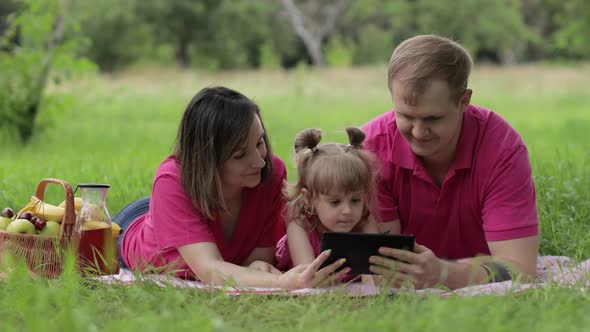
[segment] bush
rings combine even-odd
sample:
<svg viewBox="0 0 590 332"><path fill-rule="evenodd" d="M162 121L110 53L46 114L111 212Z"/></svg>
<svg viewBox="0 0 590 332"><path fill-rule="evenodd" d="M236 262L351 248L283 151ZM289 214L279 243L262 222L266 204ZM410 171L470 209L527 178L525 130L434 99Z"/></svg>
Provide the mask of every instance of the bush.
<svg viewBox="0 0 590 332"><path fill-rule="evenodd" d="M347 67L352 65L353 53L353 46L345 41L338 35L333 35L335 36L331 37L327 45L325 53L325 61L328 66L333 67Z"/></svg>

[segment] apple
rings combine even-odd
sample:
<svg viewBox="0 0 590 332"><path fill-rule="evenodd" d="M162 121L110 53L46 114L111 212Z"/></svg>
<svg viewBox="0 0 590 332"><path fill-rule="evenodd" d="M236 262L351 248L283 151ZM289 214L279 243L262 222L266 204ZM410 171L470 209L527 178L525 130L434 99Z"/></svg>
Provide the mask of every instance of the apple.
<svg viewBox="0 0 590 332"><path fill-rule="evenodd" d="M2 230L6 230L8 226L12 221L10 218L4 217L0 217L0 229Z"/></svg>
<svg viewBox="0 0 590 332"><path fill-rule="evenodd" d="M36 230L35 227L29 220L25 219L16 219L9 224L6 230L8 232L26 234L36 234Z"/></svg>
<svg viewBox="0 0 590 332"><path fill-rule="evenodd" d="M12 218L14 216L14 212L13 211L10 207L7 207L2 210L2 217Z"/></svg>
<svg viewBox="0 0 590 332"><path fill-rule="evenodd" d="M37 217L36 219L35 217L34 225L37 230L41 230L46 227L47 222L43 218L39 217Z"/></svg>
<svg viewBox="0 0 590 332"><path fill-rule="evenodd" d="M41 235L58 236L60 232L61 224L55 221L48 221L47 220L46 225L43 229L42 228L39 234Z"/></svg>
<svg viewBox="0 0 590 332"><path fill-rule="evenodd" d="M34 214L30 211L25 211L27 212L23 212L20 216L19 214L19 219L25 219L29 221L34 217Z"/></svg>

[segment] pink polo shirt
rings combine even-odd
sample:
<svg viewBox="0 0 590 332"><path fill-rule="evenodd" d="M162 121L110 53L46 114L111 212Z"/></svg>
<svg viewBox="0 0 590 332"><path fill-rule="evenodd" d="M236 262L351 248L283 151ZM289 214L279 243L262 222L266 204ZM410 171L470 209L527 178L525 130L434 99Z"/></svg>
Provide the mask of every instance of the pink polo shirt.
<svg viewBox="0 0 590 332"><path fill-rule="evenodd" d="M291 255L289 250L288 243L288 238L286 234L278 241L275 256L275 265L278 269L282 271L286 271L294 267ZM316 257L320 254L321 248L321 239L320 235L318 231L314 229L308 232L308 238L311 246L314 253L314 257Z"/></svg>
<svg viewBox="0 0 590 332"><path fill-rule="evenodd" d="M491 254L486 241L499 241L520 238L538 234L538 223L534 186L526 146L517 132L497 114L481 107L469 105L464 112L463 121L454 161L441 187L435 185L401 133L397 129L394 110L388 112L372 120L363 127L367 136L364 146L376 154L381 163L381 177L378 188L379 213L382 221L400 220L402 233L415 235L417 242L429 248L439 257L449 259L472 257L478 254Z"/></svg>
<svg viewBox="0 0 590 332"><path fill-rule="evenodd" d="M177 247L195 243L207 242L216 243L223 260L240 266L255 248L274 247L279 239L285 234L285 225L283 211L286 198L283 192L286 175L285 165L277 156L273 157L274 174L270 180L253 188L245 188L242 195L242 204L238 223L230 241L226 240L220 220L210 220L193 207L192 202L180 183L180 170L174 156L170 156L161 163L156 172L152 190L149 211L135 220L124 233L121 248L121 255L129 268L142 270L148 265L159 267L166 266L178 271L177 274L182 277L195 278L194 274L178 252Z"/></svg>

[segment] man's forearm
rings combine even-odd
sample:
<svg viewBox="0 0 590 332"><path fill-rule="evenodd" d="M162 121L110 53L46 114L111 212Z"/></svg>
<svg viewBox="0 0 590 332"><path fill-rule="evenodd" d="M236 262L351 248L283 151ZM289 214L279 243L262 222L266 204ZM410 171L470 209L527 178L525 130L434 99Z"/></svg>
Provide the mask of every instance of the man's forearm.
<svg viewBox="0 0 590 332"><path fill-rule="evenodd" d="M467 262L447 261L443 261L443 270L441 274L441 284L442 284L451 289L457 289L476 284L482 284L489 281L488 274L484 268L478 263L471 261Z"/></svg>

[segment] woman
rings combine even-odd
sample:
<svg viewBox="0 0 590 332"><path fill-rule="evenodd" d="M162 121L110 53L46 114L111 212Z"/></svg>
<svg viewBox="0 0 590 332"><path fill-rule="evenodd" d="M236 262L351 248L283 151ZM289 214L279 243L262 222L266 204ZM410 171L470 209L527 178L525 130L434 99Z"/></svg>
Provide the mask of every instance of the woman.
<svg viewBox="0 0 590 332"><path fill-rule="evenodd" d="M222 87L202 89L191 101L185 111L179 127L174 154L166 158L156 170L151 197L134 202L122 210L114 219L125 229L119 240L123 267L140 270L173 271L179 276L198 279L205 283L222 284L231 281L240 286L295 288L311 287L342 278L345 270L333 273L343 262L339 261L320 270L317 270L330 253L326 251L310 264L299 266L282 274L272 266L276 242L285 232L283 210L285 203L284 186L286 175L284 163L272 154L268 138L257 105L238 92Z"/></svg>

